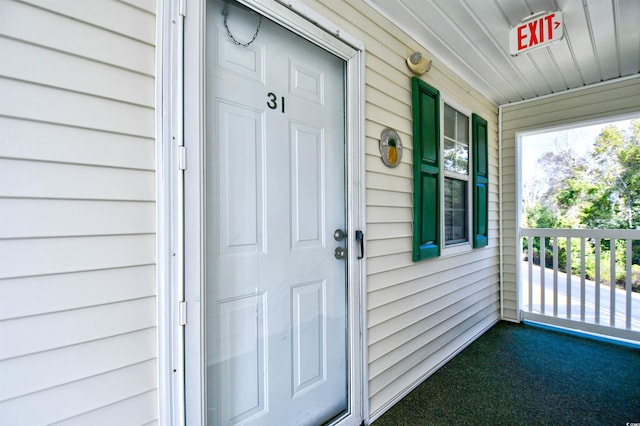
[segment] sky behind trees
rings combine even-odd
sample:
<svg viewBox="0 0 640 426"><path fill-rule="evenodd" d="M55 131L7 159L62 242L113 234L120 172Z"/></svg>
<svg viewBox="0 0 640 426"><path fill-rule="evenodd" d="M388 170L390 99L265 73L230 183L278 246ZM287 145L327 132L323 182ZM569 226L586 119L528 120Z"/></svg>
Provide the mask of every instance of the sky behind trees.
<svg viewBox="0 0 640 426"><path fill-rule="evenodd" d="M561 143L565 142L572 147L577 154L583 154L589 152L593 147L594 142L604 127L608 125L614 125L621 129L625 129L629 127L632 119L626 119L599 124L579 127L569 129L539 133L522 137L521 149L522 157L522 183L538 180L544 185L546 181L546 171L543 165L537 161L547 152L554 151L557 141Z"/></svg>

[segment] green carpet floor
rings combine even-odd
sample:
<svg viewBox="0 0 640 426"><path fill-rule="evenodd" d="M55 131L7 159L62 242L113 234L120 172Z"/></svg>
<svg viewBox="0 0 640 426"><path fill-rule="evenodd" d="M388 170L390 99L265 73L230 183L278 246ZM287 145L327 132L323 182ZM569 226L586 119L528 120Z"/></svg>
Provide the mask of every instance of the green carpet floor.
<svg viewBox="0 0 640 426"><path fill-rule="evenodd" d="M501 322L488 331L373 423L373 426L400 425L624 425L634 422L640 423L640 349L591 339L529 325Z"/></svg>

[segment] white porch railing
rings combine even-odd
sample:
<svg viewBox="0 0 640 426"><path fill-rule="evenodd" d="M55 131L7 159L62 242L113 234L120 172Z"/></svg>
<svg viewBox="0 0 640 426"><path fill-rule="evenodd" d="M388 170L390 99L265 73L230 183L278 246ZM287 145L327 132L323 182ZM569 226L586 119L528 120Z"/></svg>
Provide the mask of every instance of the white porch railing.
<svg viewBox="0 0 640 426"><path fill-rule="evenodd" d="M633 240L640 240L640 230L530 229L520 229L523 253L520 269L520 305L523 318L546 323L640 342L640 294L632 291ZM620 277L621 261L624 265L624 289L615 288L617 271ZM613 247L609 259L602 262L601 257L606 254L603 243ZM587 279L587 261L596 263L589 268L596 271L593 279ZM539 242L539 266L534 260L535 241ZM624 254L616 256L616 241L624 250ZM566 267L560 267L561 257L566 259ZM586 255L594 252L595 258Z"/></svg>

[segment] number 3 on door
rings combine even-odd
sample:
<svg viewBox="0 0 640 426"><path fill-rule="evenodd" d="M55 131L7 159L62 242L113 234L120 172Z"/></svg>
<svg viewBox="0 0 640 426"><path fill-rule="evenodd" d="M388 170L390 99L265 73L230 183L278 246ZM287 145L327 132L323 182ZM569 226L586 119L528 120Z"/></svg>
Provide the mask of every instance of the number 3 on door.
<svg viewBox="0 0 640 426"><path fill-rule="evenodd" d="M277 96L273 92L269 92L267 95L269 100L267 101L267 105L270 109L274 110L279 108L278 107ZM285 113L285 98L284 96L280 98L281 102L280 101L281 111L283 113Z"/></svg>

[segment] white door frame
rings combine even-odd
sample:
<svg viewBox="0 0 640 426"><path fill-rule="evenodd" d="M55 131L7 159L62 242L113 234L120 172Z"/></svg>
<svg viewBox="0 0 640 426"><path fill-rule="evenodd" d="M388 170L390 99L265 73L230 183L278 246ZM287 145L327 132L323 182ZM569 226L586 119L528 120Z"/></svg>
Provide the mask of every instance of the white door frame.
<svg viewBox="0 0 640 426"><path fill-rule="evenodd" d="M161 0L159 9L157 85L158 157L158 285L159 411L161 424L204 424L206 420L204 314L205 253L205 124L205 62L206 0ZM286 6L276 0L238 0L243 4L346 61L346 192L347 202L349 309L349 396L348 414L339 424L358 425L363 421L368 422L368 396L365 270L365 259L359 260L359 244L355 239L355 230L365 231L364 58L364 45L300 1L288 1Z"/></svg>

